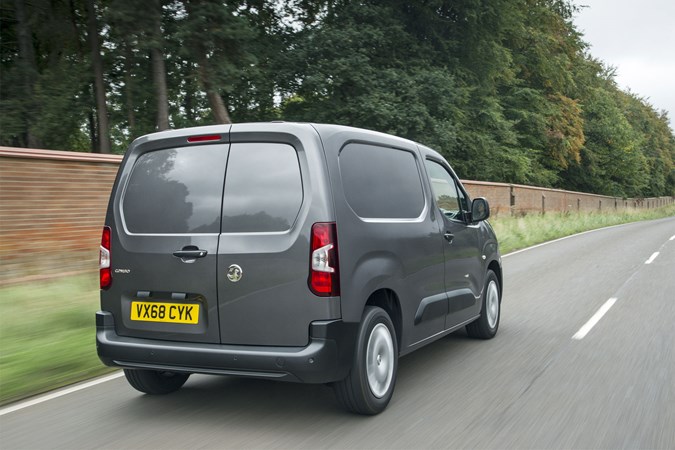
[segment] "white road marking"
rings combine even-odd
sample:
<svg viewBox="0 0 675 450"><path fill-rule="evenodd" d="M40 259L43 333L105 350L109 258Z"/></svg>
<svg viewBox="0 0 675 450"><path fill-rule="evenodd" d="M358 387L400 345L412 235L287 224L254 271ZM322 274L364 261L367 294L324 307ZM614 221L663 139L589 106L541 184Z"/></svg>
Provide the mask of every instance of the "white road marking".
<svg viewBox="0 0 675 450"><path fill-rule="evenodd" d="M0 416L7 414L35 405L91 387L122 377L124 374L121 370L111 375L106 376L94 379L94 380L52 392L48 394L25 401L0 409Z"/></svg>
<svg viewBox="0 0 675 450"><path fill-rule="evenodd" d="M661 252L654 252L650 257L649 259L645 261L645 264L650 264L657 258L660 253Z"/></svg>
<svg viewBox="0 0 675 450"><path fill-rule="evenodd" d="M675 235L674 235L670 237L669 240L670 241L671 241L675 240Z"/></svg>
<svg viewBox="0 0 675 450"><path fill-rule="evenodd" d="M580 328L578 332L573 335L572 339L579 340L583 339L610 309L614 305L618 298L611 298L606 302L605 302L595 314L589 319L587 323Z"/></svg>

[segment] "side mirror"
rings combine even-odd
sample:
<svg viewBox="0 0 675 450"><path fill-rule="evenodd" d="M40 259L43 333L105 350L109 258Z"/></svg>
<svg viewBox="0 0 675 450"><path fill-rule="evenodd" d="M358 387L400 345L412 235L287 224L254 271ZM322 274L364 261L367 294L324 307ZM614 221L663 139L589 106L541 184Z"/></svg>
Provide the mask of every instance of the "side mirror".
<svg viewBox="0 0 675 450"><path fill-rule="evenodd" d="M471 216L472 222L479 222L488 219L490 215L490 211L488 201L484 198L477 198L472 201L472 207Z"/></svg>

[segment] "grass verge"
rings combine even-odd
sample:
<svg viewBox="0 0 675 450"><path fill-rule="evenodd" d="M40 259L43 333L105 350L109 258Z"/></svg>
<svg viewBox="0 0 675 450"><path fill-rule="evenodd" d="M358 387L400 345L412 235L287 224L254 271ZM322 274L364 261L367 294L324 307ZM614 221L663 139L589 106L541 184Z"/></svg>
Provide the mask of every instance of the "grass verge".
<svg viewBox="0 0 675 450"><path fill-rule="evenodd" d="M489 219L499 240L501 255L548 241L590 230L627 223L646 220L651 220L675 216L675 204L656 209L644 210L630 210L613 212L593 213L574 212L561 213L533 214L519 217L513 216L501 216Z"/></svg>
<svg viewBox="0 0 675 450"><path fill-rule="evenodd" d="M95 274L62 278L46 281L0 288L0 404L6 403L109 372L110 368L103 366L96 354L95 341L94 313L98 308L99 302L98 279Z"/></svg>
<svg viewBox="0 0 675 450"><path fill-rule="evenodd" d="M68 277L46 281L0 288L0 405L112 371L98 360L95 348L94 312L99 308L98 278L94 274ZM502 254L580 232L630 222L675 216L675 205L663 208L644 211L631 211L612 213L552 213L519 217L495 217L491 222L500 241Z"/></svg>

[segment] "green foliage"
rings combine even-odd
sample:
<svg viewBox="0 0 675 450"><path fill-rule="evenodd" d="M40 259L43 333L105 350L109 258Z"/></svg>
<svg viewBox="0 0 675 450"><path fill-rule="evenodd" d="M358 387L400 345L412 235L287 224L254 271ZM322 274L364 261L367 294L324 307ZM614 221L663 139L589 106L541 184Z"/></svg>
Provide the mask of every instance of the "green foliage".
<svg viewBox="0 0 675 450"><path fill-rule="evenodd" d="M133 0L96 0L113 150L121 153L134 138L156 130L162 109L161 84L165 83L170 126L181 127L211 124L217 108L233 121L290 120L347 124L395 134L427 144L448 157L461 177L547 186L622 196L675 195L675 139L665 113L656 111L646 100L617 88L612 70L587 54L587 45L571 21L578 8L572 0L428 0L420 3L401 0L295 0L287 2L268 0L150 0L143 9ZM0 31L0 144L79 150L91 149L97 142L97 120L87 34L85 0L3 2ZM158 58L163 60L165 82L157 78Z"/></svg>
<svg viewBox="0 0 675 450"><path fill-rule="evenodd" d="M21 285L0 287L0 404L76 382L111 370L100 363L93 342L94 313L98 304L98 289L96 276L78 276Z"/></svg>
<svg viewBox="0 0 675 450"><path fill-rule="evenodd" d="M72 61L62 60L42 72L34 88L34 98L39 107L35 119L33 130L41 142L49 142L52 147L84 151L90 150L88 146L83 146L77 141L81 134L81 124L86 123L88 110L86 100L87 81L81 72L72 72Z"/></svg>
<svg viewBox="0 0 675 450"><path fill-rule="evenodd" d="M584 130L586 142L582 155L583 162L570 168L570 181L575 181L581 189L616 196L637 196L646 191L649 182L647 160L638 145L640 137L635 131L623 113L617 97L617 91L612 91L599 87L590 91L584 108L586 120Z"/></svg>

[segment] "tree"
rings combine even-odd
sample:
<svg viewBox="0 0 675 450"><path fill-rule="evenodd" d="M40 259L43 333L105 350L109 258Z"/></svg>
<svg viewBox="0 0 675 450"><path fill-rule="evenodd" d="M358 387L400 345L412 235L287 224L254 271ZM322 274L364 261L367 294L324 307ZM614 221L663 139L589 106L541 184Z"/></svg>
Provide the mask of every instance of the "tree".
<svg viewBox="0 0 675 450"><path fill-rule="evenodd" d="M644 99L634 94L618 91L618 104L636 136L636 147L644 156L646 160L646 171L648 178L648 184L641 194L648 196L659 196L672 195L673 191L675 172L675 139L668 125L668 118L665 112L659 113Z"/></svg>
<svg viewBox="0 0 675 450"><path fill-rule="evenodd" d="M101 56L101 48L99 42L99 35L97 21L97 14L94 0L86 0L87 18L87 31L91 54L91 66L93 71L94 85L98 123L98 146L93 150L102 153L111 153L111 144L109 134L108 109L107 107L105 82L103 72L103 64Z"/></svg>
<svg viewBox="0 0 675 450"><path fill-rule="evenodd" d="M420 3L401 0L233 0L151 0L142 12L133 0L14 0L2 3L0 19L0 144L83 150L90 148L123 152L129 142L140 135L172 127L277 119L337 123L389 132L427 144L445 154L462 177L564 188L616 195L671 195L675 193L675 140L665 113L657 111L643 98L617 88L612 69L591 57L572 20L576 7L570 0L426 0Z"/></svg>
<svg viewBox="0 0 675 450"><path fill-rule="evenodd" d="M116 77L120 78L121 89L114 93L125 106L127 118L132 137L149 132L167 130L170 125L169 99L165 53L170 50L164 31L166 23L173 20L164 14L163 0L151 0L148 4L147 14L137 15L138 3L130 0L113 0L106 12L106 20L111 26L109 40L120 49L113 54ZM136 109L143 107L144 118L138 122ZM155 115L155 120L151 127L147 118L150 113Z"/></svg>
<svg viewBox="0 0 675 450"><path fill-rule="evenodd" d="M223 100L223 95L233 92L233 88L242 71L243 67L256 62L254 55L247 51L247 43L255 38L255 34L245 17L237 14L237 2L225 4L212 0L184 0L186 15L179 25L179 38L183 41L182 56L187 60L193 62L197 72L197 78L208 99L216 123L231 123L229 112Z"/></svg>
<svg viewBox="0 0 675 450"><path fill-rule="evenodd" d="M153 80L155 88L157 103L157 130L161 131L169 128L169 111L165 63L163 51L164 45L162 34L162 6L160 0L154 0L150 2L152 8L150 16L152 21L151 32L151 43L150 48L153 71Z"/></svg>
<svg viewBox="0 0 675 450"><path fill-rule="evenodd" d="M15 2L3 5L0 46L0 144L48 148L63 148L86 151L90 148L83 130L90 108L87 71L78 69L84 59L81 43L82 21L75 11L75 6L72 1L56 2L45 0L37 0L30 2ZM17 27L21 28L20 23L26 28L17 35ZM23 35L21 42L22 51L19 47L19 34Z"/></svg>
<svg viewBox="0 0 675 450"><path fill-rule="evenodd" d="M405 2L372 2L357 4L346 2L331 5L321 23L301 31L293 42L293 48L286 53L286 65L293 70L286 73L282 93L282 116L291 120L331 122L368 128L396 134L449 150L456 141L455 127L460 115L460 106L466 94L451 73L433 59L436 52L431 43L426 44L416 39L407 27L412 24L402 19L400 8L407 7ZM311 15L312 7L306 15Z"/></svg>
<svg viewBox="0 0 675 450"><path fill-rule="evenodd" d="M32 31L27 17L25 0L15 0L16 33L18 42L19 70L22 74L22 78L21 89L23 95L29 102L33 99L34 87L38 73L37 65L32 38ZM24 111L25 139L27 146L35 148L39 148L41 145L39 140L35 135L32 129L34 112L29 109Z"/></svg>

